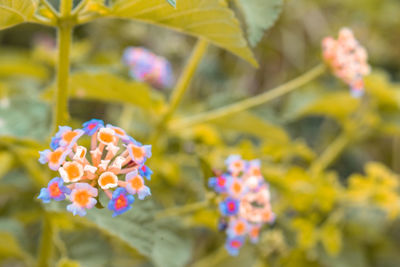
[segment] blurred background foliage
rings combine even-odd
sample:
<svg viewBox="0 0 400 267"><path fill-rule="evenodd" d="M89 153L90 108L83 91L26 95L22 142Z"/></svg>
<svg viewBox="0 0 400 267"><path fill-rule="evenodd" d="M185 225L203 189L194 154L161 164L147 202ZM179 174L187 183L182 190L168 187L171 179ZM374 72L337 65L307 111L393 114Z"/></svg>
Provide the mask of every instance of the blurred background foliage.
<svg viewBox="0 0 400 267"><path fill-rule="evenodd" d="M373 72L366 79L366 95L360 99L351 98L346 85L327 72L320 77L291 93L256 108L204 123L163 131L158 141L153 144L154 154L148 163L155 173L151 182L152 200L136 203L130 213L114 219L105 210L92 210L87 218L75 218L52 206L46 210L36 199L40 188L54 175L37 164L38 151L48 146L51 129L51 109L57 53L54 29L35 24L23 24L0 32L0 266L34 266L38 257L40 266L198 266L330 266L334 267L375 266L400 266L400 235L399 220L400 204L399 185L400 157L400 84L399 15L400 2L396 0L316 1L286 0L276 23L253 49L260 68L255 69L250 64L226 51L210 45L172 122L244 99L269 90L305 72L321 62L320 40L327 35L335 35L342 26L349 26L368 51ZM131 79L121 61L123 50L128 46L143 46L167 58L172 63L176 79L182 71L195 43L195 38L153 26L126 20L105 18L78 26L75 30L71 58L70 97L70 125L78 127L85 120L96 118L124 127L139 141L147 142L166 108L171 89L157 90ZM223 248L224 234L217 231L218 214L215 201L205 186L212 169L222 168L224 159L231 153L240 154L246 159L261 158L265 179L270 183L273 196L272 205L277 215L276 224L264 228L259 244L245 246L238 257L229 257ZM260 37L260 30L245 27L249 18L258 19L264 16L251 9L240 13L244 0L226 2L236 13L245 32L254 34L249 38L251 45ZM271 18L279 16L279 2L270 0ZM45 236L52 241L48 247L38 245ZM121 115L128 105L132 111L132 118ZM96 11L101 10L96 4L103 1L92 1Z"/></svg>

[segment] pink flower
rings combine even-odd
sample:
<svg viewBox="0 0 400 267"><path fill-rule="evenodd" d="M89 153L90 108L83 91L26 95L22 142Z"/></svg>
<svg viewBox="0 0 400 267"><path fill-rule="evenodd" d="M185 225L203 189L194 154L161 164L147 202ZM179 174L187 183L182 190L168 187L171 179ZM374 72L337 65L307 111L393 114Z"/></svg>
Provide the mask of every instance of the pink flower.
<svg viewBox="0 0 400 267"><path fill-rule="evenodd" d="M71 204L67 206L67 210L73 213L73 215L77 215L82 216L86 215L86 209L92 209L97 202L97 200L93 197L97 197L99 191L95 188L86 183L76 183L75 185L74 183L74 188L71 193L70 198Z"/></svg>
<svg viewBox="0 0 400 267"><path fill-rule="evenodd" d="M353 96L360 97L363 93L364 88L363 77L370 73L370 67L367 62L368 58L365 48L361 46L355 38L351 30L347 28L341 28L338 39L336 40L331 37L324 38L322 42L323 54L323 58L330 67L335 75L349 85Z"/></svg>
<svg viewBox="0 0 400 267"><path fill-rule="evenodd" d="M61 178L53 179L47 188L42 188L39 197L45 203L55 200L59 201L69 197L72 203L66 209L76 215L84 216L87 209L93 208L97 202L96 198L99 194L98 189L111 200L109 208L114 211L113 217L129 210L134 198L132 194L137 194L140 200L150 195L150 188L145 185L141 175L144 175L148 180L153 172L143 164L151 155L151 146L142 145L126 133L123 129L109 124L105 127L101 120L93 119L83 124L84 129L73 129L63 125L52 139L51 145L54 151L48 149L40 152L40 163L49 165L51 169L60 173ZM86 136L91 141L89 147L80 146L77 141Z"/></svg>
<svg viewBox="0 0 400 267"><path fill-rule="evenodd" d="M147 196L151 195L150 189L144 183L144 179L140 176L136 170L126 175L126 181L127 183L126 188L129 193L134 194L132 195L138 194L138 198L142 200L143 199Z"/></svg>

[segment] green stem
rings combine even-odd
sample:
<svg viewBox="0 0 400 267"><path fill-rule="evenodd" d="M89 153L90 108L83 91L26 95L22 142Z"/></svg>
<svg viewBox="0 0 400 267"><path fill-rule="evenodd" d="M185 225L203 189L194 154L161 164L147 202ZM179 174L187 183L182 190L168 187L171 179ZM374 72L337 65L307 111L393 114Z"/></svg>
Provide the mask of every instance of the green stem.
<svg viewBox="0 0 400 267"><path fill-rule="evenodd" d="M70 65L70 50L71 46L73 25L73 21L70 16L71 11L72 7L72 0L62 0L61 3L61 16L58 22L58 45L59 49L57 67L57 88L56 88L53 111L54 116L53 123L53 131L56 131L59 125L63 125L67 122L69 117L68 112L68 88Z"/></svg>
<svg viewBox="0 0 400 267"><path fill-rule="evenodd" d="M157 127L155 133L151 139L154 143L159 137L159 136L163 130L180 103L187 89L202 58L206 51L208 44L207 40L199 39L181 75L175 88L172 93L168 109L162 118Z"/></svg>
<svg viewBox="0 0 400 267"><path fill-rule="evenodd" d="M39 252L37 264L37 267L46 267L51 266L50 261L52 257L53 251L53 228L50 219L46 213L44 213L43 226L42 234L39 247Z"/></svg>
<svg viewBox="0 0 400 267"><path fill-rule="evenodd" d="M288 93L304 85L313 80L322 74L323 74L326 68L324 64L320 64L304 74L286 83L268 91L259 95L234 103L230 105L196 115L176 121L177 122L171 121L170 128L174 130L178 129L182 129L197 124L215 120L227 116L246 110L265 103L275 99Z"/></svg>
<svg viewBox="0 0 400 267"><path fill-rule="evenodd" d="M313 164L310 168L311 173L315 174L319 174L320 173L330 165L343 151L350 141L349 136L344 132L343 132L329 145L321 155L320 157L315 160Z"/></svg>

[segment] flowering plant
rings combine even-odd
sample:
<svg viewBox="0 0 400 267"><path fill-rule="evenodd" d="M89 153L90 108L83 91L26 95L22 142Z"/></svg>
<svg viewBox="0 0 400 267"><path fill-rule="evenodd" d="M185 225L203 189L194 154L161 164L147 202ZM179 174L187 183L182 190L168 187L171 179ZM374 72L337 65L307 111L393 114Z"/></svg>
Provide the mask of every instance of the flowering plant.
<svg viewBox="0 0 400 267"><path fill-rule="evenodd" d="M219 227L222 230L226 230L228 236L225 247L231 255L238 255L240 247L244 244L245 237L249 236L251 242L256 243L259 238L260 231L263 225L267 223L271 224L275 219L275 215L272 211L269 187L261 173L259 160L245 161L238 155L231 155L226 159L227 172L218 174L217 176L209 179L209 186L215 190L221 197L221 201L219 205L219 209L222 216Z"/></svg>
<svg viewBox="0 0 400 267"><path fill-rule="evenodd" d="M322 42L323 54L323 58L331 68L335 75L349 85L353 96L358 97L363 94L364 86L363 77L370 73L370 67L367 62L368 56L366 49L362 46L359 43L355 38L352 31L348 28L342 28L339 33L338 39L336 40L331 37L324 38Z"/></svg>
<svg viewBox="0 0 400 267"><path fill-rule="evenodd" d="M60 126L58 131L51 141L51 148L40 152L40 163L46 164L54 171L58 171L60 176L51 180L46 188L42 188L39 197L45 204L52 200L59 201L67 199L72 202L66 209L74 214L82 216L86 215L86 210L93 208L98 201L99 190L103 191L110 200L107 207L113 212L113 216L119 215L129 210L135 199L134 194L141 200L150 195L150 189L145 184L144 177L149 181L152 171L144 164L151 155L151 146L141 144L131 137L122 129L109 124L105 126L102 120L93 119L84 123L82 129L75 129L65 126ZM85 136L91 137L91 146L87 148L78 144L79 139Z"/></svg>

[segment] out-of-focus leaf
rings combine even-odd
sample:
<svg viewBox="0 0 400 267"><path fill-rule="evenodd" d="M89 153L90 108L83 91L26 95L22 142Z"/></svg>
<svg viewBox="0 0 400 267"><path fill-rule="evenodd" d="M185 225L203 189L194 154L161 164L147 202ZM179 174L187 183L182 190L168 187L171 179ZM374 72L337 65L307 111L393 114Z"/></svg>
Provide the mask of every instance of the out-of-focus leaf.
<svg viewBox="0 0 400 267"><path fill-rule="evenodd" d="M21 224L17 221L13 219L0 219L0 259L10 257L16 257L20 258L25 257L26 253L21 247L19 241L23 241L23 228Z"/></svg>
<svg viewBox="0 0 400 267"><path fill-rule="evenodd" d="M0 61L0 77L22 77L27 78L27 77L36 79L40 81L46 80L49 76L49 72L47 68L40 64L31 61L29 57L25 57L20 55L10 57L5 54ZM1 20L1 14L0 17Z"/></svg>
<svg viewBox="0 0 400 267"><path fill-rule="evenodd" d="M182 136L181 137L196 141L201 141L202 143L214 146L218 145L222 143L221 137L218 130L214 127L212 125L204 124L199 124L181 131L178 133Z"/></svg>
<svg viewBox="0 0 400 267"><path fill-rule="evenodd" d="M378 102L379 107L386 110L391 109L399 110L400 106L400 85L395 83L391 82L387 74L377 71L370 75L365 78L365 86L366 90L371 96L372 100Z"/></svg>
<svg viewBox="0 0 400 267"><path fill-rule="evenodd" d="M91 209L85 219L79 219L79 222L89 226L95 227L105 234L118 239L147 257L153 261L156 266L171 267L185 266L190 257L191 249L191 244L185 237L183 229L179 228L179 224L173 219L155 220L153 215L156 210L154 203L148 200L144 201L137 200L130 211L117 217L112 217L109 210L103 209ZM60 206L54 205L47 205L50 210L60 210Z"/></svg>
<svg viewBox="0 0 400 267"><path fill-rule="evenodd" d="M153 239L155 240L151 255L152 259L156 266L164 267L171 266L171 267L186 266L186 264L190 258L190 251L188 251L192 245L186 240L182 239L183 236L178 232L173 232L166 230L159 230L154 233ZM170 256L173 255L173 257Z"/></svg>
<svg viewBox="0 0 400 267"><path fill-rule="evenodd" d="M33 17L36 6L36 1L30 0L19 0L21 1L13 0L0 0L0 30L9 27L13 26L20 23L29 21Z"/></svg>
<svg viewBox="0 0 400 267"><path fill-rule="evenodd" d="M109 11L108 7L105 5L105 1L103 0L89 0L82 13L86 16L87 14L92 12L95 13L102 15L104 15L108 13Z"/></svg>
<svg viewBox="0 0 400 267"><path fill-rule="evenodd" d="M14 156L10 153L5 151L1 151L3 152L0 152L0 179L9 171L10 171L14 164L15 160L14 161Z"/></svg>
<svg viewBox="0 0 400 267"><path fill-rule="evenodd" d="M325 249L329 254L333 256L337 255L340 251L342 243L341 231L338 227L337 225L331 224L325 224L320 231L320 238L323 245Z"/></svg>
<svg viewBox="0 0 400 267"><path fill-rule="evenodd" d="M315 158L315 153L308 147L306 143L300 140L295 141L286 143L266 142L262 147L262 152L267 155L272 157L274 160L278 160L287 159L295 157L299 157L307 161L309 161Z"/></svg>
<svg viewBox="0 0 400 267"><path fill-rule="evenodd" d="M111 102L131 104L142 108L143 109L158 112L162 110L164 102L163 96L159 93L151 89L147 84L139 82L126 80L120 77L107 72L78 72L71 75L69 93L72 98L81 99L87 99ZM47 99L51 99L54 86L44 92L44 97Z"/></svg>
<svg viewBox="0 0 400 267"><path fill-rule="evenodd" d="M63 240L68 251L68 257L72 260L80 263L82 267L104 267L111 266L112 260L112 247L109 243L106 237L98 231L91 229L86 228L78 230L76 228L75 231L62 231L61 234L62 240Z"/></svg>
<svg viewBox="0 0 400 267"><path fill-rule="evenodd" d="M164 0L117 0L113 6L111 15L123 18L133 19L173 29L187 34L206 39L218 46L231 52L241 57L257 67L257 63L244 37L238 21L232 12L223 1L215 0L205 0L201 1L195 0L188 0L180 1L176 8L174 8Z"/></svg>
<svg viewBox="0 0 400 267"><path fill-rule="evenodd" d="M369 162L366 166L366 177L358 174L353 174L348 180L349 186L346 197L347 197L349 203L357 206L364 205L372 207L378 207L388 213L390 219L395 219L400 213L400 198L398 194L399 184L399 177L382 164L374 162Z"/></svg>
<svg viewBox="0 0 400 267"><path fill-rule="evenodd" d="M315 226L312 221L301 218L295 218L292 222L293 227L297 230L297 238L298 246L305 249L309 249L315 246L317 239L317 233L315 229Z"/></svg>
<svg viewBox="0 0 400 267"><path fill-rule="evenodd" d="M347 92L338 92L336 93L330 93L323 96L313 102L298 112L297 116L300 117L311 115L322 115L330 117L337 120L339 122L343 122L359 107L360 101L352 96Z"/></svg>
<svg viewBox="0 0 400 267"><path fill-rule="evenodd" d="M276 142L285 143L289 141L289 138L286 132L280 127L272 124L253 114L249 112L241 112L241 113L215 120L212 123L214 124L222 130L226 129L254 135L263 138L267 141L272 141Z"/></svg>
<svg viewBox="0 0 400 267"><path fill-rule="evenodd" d="M281 13L283 1L281 0L237 0L237 1L246 21L248 38L251 46L255 46L261 39L263 35L264 31L268 30L276 21Z"/></svg>
<svg viewBox="0 0 400 267"><path fill-rule="evenodd" d="M14 257L18 257L22 254L22 250L19 245L15 238L10 233L6 232L1 232L0 230L0 258Z"/></svg>
<svg viewBox="0 0 400 267"><path fill-rule="evenodd" d="M79 267L81 266L79 262L64 258L63 258L57 263L57 267Z"/></svg>
<svg viewBox="0 0 400 267"><path fill-rule="evenodd" d="M172 5L172 6L176 8L176 0L167 0L168 3Z"/></svg>
<svg viewBox="0 0 400 267"><path fill-rule="evenodd" d="M0 135L8 135L26 138L29 137L39 139L43 139L49 131L50 117L48 104L36 100L22 97L10 98L10 103L7 108L0 108Z"/></svg>

